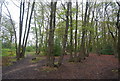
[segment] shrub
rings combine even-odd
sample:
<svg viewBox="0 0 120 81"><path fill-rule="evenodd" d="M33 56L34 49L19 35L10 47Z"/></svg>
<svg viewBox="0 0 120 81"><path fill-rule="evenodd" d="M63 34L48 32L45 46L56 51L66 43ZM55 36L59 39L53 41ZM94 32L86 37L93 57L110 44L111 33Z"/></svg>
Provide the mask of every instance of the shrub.
<svg viewBox="0 0 120 81"><path fill-rule="evenodd" d="M2 51L2 55L0 55L1 56L15 56L15 49L9 49L3 48Z"/></svg>
<svg viewBox="0 0 120 81"><path fill-rule="evenodd" d="M109 55L113 55L114 52L113 51L112 47L108 45L107 45L102 49L101 49L99 53L102 54Z"/></svg>
<svg viewBox="0 0 120 81"><path fill-rule="evenodd" d="M54 48L54 56L60 56L61 52L61 46L57 45L55 45Z"/></svg>
<svg viewBox="0 0 120 81"><path fill-rule="evenodd" d="M27 46L26 49L27 52L31 52L34 51L34 47L32 46Z"/></svg>
<svg viewBox="0 0 120 81"><path fill-rule="evenodd" d="M62 48L61 50L60 40L58 39L55 40L54 49L54 56L60 56L61 54L61 52Z"/></svg>

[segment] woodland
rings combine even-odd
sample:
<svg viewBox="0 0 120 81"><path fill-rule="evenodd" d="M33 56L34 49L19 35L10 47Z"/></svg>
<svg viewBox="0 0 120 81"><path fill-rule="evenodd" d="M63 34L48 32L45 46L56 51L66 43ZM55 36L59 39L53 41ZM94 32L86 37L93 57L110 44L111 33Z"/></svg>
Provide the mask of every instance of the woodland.
<svg viewBox="0 0 120 81"><path fill-rule="evenodd" d="M0 55L2 59L0 66L2 66L2 78L5 79L118 79L120 74L119 70L120 66L119 67L120 59L120 4L119 0L113 1L109 1L103 2L103 1L75 0L77 1L69 0L53 0L49 1L45 0L41 1L31 0L13 0L7 1L9 0L0 1L0 28L1 32L0 41L1 46ZM13 10L16 6L19 11L13 12L19 14L18 19L20 19L16 21L12 18L16 15L11 13L12 9ZM9 6L11 2L15 6L11 9Z"/></svg>

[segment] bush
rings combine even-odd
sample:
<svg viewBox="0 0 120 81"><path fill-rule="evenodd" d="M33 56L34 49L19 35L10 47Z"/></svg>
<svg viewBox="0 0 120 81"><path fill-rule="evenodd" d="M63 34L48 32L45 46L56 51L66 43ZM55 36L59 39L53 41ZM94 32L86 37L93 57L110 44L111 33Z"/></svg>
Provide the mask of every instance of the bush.
<svg viewBox="0 0 120 81"><path fill-rule="evenodd" d="M57 45L55 45L54 48L54 56L60 56L61 52L61 47Z"/></svg>
<svg viewBox="0 0 120 81"><path fill-rule="evenodd" d="M100 50L99 54L100 52L100 54L109 55L113 55L114 52L111 46L107 45L104 49Z"/></svg>
<svg viewBox="0 0 120 81"><path fill-rule="evenodd" d="M33 46L27 46L26 49L27 52L33 52L35 50Z"/></svg>
<svg viewBox="0 0 120 81"><path fill-rule="evenodd" d="M113 55L113 51L110 49L104 49L100 51L100 54L111 55Z"/></svg>
<svg viewBox="0 0 120 81"><path fill-rule="evenodd" d="M61 54L62 47L61 49L61 47L60 42L57 38L55 41L54 48L54 56L60 56Z"/></svg>
<svg viewBox="0 0 120 81"><path fill-rule="evenodd" d="M15 49L11 49L13 50L4 48L2 50L2 55L0 55L1 56L15 56Z"/></svg>

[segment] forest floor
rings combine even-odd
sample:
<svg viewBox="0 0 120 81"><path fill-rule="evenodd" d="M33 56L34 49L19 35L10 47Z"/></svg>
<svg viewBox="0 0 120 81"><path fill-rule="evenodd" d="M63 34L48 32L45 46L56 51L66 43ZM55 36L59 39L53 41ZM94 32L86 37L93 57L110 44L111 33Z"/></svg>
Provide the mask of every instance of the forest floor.
<svg viewBox="0 0 120 81"><path fill-rule="evenodd" d="M46 58L44 57L38 61L36 62L32 62L32 58L36 56L29 55L25 58L17 62L10 66L3 66L2 69L2 79L118 79L118 68L119 68L118 64L118 60L112 55L103 55L99 56L96 54L90 54L85 60L79 63L68 62L69 57L70 56L66 55L64 57L63 65L58 68L53 69L51 70L50 68L46 69L47 67L44 66L46 62Z"/></svg>

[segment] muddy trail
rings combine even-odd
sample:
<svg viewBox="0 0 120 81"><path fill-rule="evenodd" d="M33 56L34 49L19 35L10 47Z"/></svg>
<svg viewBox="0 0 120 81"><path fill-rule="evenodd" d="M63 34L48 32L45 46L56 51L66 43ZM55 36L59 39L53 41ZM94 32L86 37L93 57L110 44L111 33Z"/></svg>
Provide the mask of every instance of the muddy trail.
<svg viewBox="0 0 120 81"><path fill-rule="evenodd" d="M118 64L118 60L112 55L103 55L99 56L96 54L90 54L85 60L79 63L68 62L69 56L67 55L64 56L64 60L62 66L61 65L58 69L51 71L46 71L42 69L46 66L44 66L46 62L46 58L44 57L42 57L43 59L37 62L31 62L31 61L33 58L34 57L30 55L14 64L10 66L6 66L2 67L2 79L118 79L118 68L119 68Z"/></svg>

